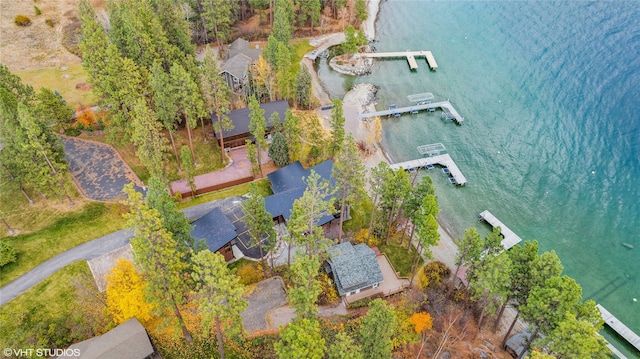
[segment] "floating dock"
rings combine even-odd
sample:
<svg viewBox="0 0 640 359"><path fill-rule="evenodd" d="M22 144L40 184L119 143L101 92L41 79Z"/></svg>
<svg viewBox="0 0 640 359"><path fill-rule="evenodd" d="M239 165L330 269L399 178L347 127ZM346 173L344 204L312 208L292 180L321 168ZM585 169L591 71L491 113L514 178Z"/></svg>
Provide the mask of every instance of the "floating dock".
<svg viewBox="0 0 640 359"><path fill-rule="evenodd" d="M618 333L618 334L639 351L640 351L640 337L607 310L601 305L597 303L596 307L600 310L601 316L604 322L612 329Z"/></svg>
<svg viewBox="0 0 640 359"><path fill-rule="evenodd" d="M398 108L392 108L385 110L373 112L365 112L358 115L359 119L363 119L372 117L381 116L399 115L405 113L416 113L422 110L427 110L432 111L438 108L442 109L444 117L449 120L452 120L458 124L462 124L465 118L461 116L449 101L439 101L441 102L426 103L410 106Z"/></svg>
<svg viewBox="0 0 640 359"><path fill-rule="evenodd" d="M503 238L501 242L505 250L509 249L522 241L522 239L506 226L503 223L487 210L480 213L479 218L483 220L493 227L500 227Z"/></svg>
<svg viewBox="0 0 640 359"><path fill-rule="evenodd" d="M424 57L427 63L431 70L436 70L438 66L433 55L430 51L407 51L403 52L389 52L363 53L359 55L370 58L406 58L408 62L411 69L417 69L418 66L416 60L417 57Z"/></svg>
<svg viewBox="0 0 640 359"><path fill-rule="evenodd" d="M416 159L389 165L393 170L402 169L409 171L422 168L427 168L427 166L439 165L448 169L450 175L453 179L453 183L462 187L467 181L466 179L453 160L448 154L443 154L435 156Z"/></svg>

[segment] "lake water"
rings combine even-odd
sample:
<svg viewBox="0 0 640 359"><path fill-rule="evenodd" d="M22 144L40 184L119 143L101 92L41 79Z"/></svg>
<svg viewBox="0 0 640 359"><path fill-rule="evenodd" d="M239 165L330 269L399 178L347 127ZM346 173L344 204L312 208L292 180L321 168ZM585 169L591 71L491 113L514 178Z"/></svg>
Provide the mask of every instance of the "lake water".
<svg viewBox="0 0 640 359"><path fill-rule="evenodd" d="M481 211L489 210L525 240L538 239L542 251L556 250L567 273L583 286L583 296L603 305L636 332L640 334L640 20L640 1L473 1L387 1L382 4L378 20L375 47L380 51L431 50L438 63L439 69L432 73L423 59L418 59L419 70L411 71L403 59L377 61L371 75L354 79L333 73L322 63L319 72L332 96L340 96L355 83L366 82L379 86L378 110L391 104L408 105L407 95L431 91L437 100L449 99L465 119L461 127L440 118L440 111L383 120L383 145L394 162L420 157L415 147L441 141L469 182L463 188L451 186L441 172L432 172L442 211L440 220L454 236L460 236L470 225L488 231L476 218ZM625 350L631 358L639 353Z"/></svg>

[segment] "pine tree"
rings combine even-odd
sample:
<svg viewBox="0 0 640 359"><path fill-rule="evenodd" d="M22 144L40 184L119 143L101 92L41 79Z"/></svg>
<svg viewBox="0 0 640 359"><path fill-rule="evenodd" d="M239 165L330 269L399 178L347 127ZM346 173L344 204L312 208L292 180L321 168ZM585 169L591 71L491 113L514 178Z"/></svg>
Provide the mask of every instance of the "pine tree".
<svg viewBox="0 0 640 359"><path fill-rule="evenodd" d="M193 257L194 265L192 275L197 284L196 292L199 297L199 309L201 313L205 337L207 336L211 327L215 325L219 353L221 358L225 358L224 342L223 335L242 334L242 319L240 315L247 307L248 303L243 297L244 287L226 265L224 258L221 254L205 250L199 252Z"/></svg>
<svg viewBox="0 0 640 359"><path fill-rule="evenodd" d="M273 135L272 142L269 148L269 157L274 161L275 165L279 167L283 167L289 164L288 149L286 141L284 137L281 132L275 132Z"/></svg>
<svg viewBox="0 0 640 359"><path fill-rule="evenodd" d="M194 196L196 195L196 191L197 189L195 181L195 168L193 159L191 156L191 152L187 146L182 146L180 150L180 156L183 167L184 175L191 190L191 195Z"/></svg>
<svg viewBox="0 0 640 359"><path fill-rule="evenodd" d="M249 116L250 119L249 128L250 133L254 136L255 140L258 165L260 169L259 173L262 178L263 176L262 170L261 163L262 165L261 156L261 151L266 148L265 131L266 133L266 120L264 116L265 109L260 108L258 101L254 96L249 99L249 106L250 111Z"/></svg>
<svg viewBox="0 0 640 359"><path fill-rule="evenodd" d="M180 305L184 304L188 285L187 277L183 274L187 273L188 265L180 254L177 243L170 232L163 228L160 216L157 210L149 208L140 194L133 189L133 184L127 184L123 190L128 197L125 203L129 206L131 212L126 216L135 229L134 236L131 241L134 252L134 259L141 267L148 285L147 298L151 303L155 304L155 308L158 315L171 325L181 330L184 337L188 343L192 342L192 336L187 328L180 309ZM173 313L173 317L167 317L165 313Z"/></svg>
<svg viewBox="0 0 640 359"><path fill-rule="evenodd" d="M336 180L337 186L341 195L340 206L341 204L340 215L338 241L342 242L342 227L345 215L345 211L347 210L346 203L358 199L360 191L363 187L366 173L365 168L360 159L358 148L350 134L345 139L343 144L337 155L337 159L333 168L333 176Z"/></svg>
<svg viewBox="0 0 640 359"><path fill-rule="evenodd" d="M49 124L62 123L66 123L70 121L74 111L67 105L63 98L47 88L42 87L36 95L36 99L35 112L39 115L37 116Z"/></svg>
<svg viewBox="0 0 640 359"><path fill-rule="evenodd" d="M194 152L192 129L196 127L198 118L206 116L206 112L204 108L204 102L201 96L199 87L186 70L179 64L175 63L171 68L170 73L170 87L175 96L175 99L179 114L184 117L188 134L189 146L194 165L197 167L197 159ZM184 161L182 164L184 169Z"/></svg>
<svg viewBox="0 0 640 359"><path fill-rule="evenodd" d="M345 131L344 127L345 123L345 119L343 115L343 110L342 101L338 99L334 99L332 102L333 104L333 108L331 114L330 124L331 130L331 156L335 157L338 152L340 151L340 147L344 141Z"/></svg>
<svg viewBox="0 0 640 359"><path fill-rule="evenodd" d="M156 119L152 110L148 107L146 102L143 98L139 98L136 102L131 113L132 123L131 122L132 141L136 149L136 154L140 159L142 163L149 171L151 176L161 179L165 179L163 164L163 153L166 148L166 139L161 133L162 126Z"/></svg>
<svg viewBox="0 0 640 359"><path fill-rule="evenodd" d="M302 256L298 258L294 264L290 266L291 280L293 285L289 290L288 297L294 308L295 308L296 318L314 319L318 311L317 301L319 295L322 291L322 285L317 278L320 267L320 261L317 254L312 256Z"/></svg>
<svg viewBox="0 0 640 359"><path fill-rule="evenodd" d="M311 75L308 70L306 66L301 66L296 76L295 81L296 103L300 108L305 109L309 109L311 105L312 95L311 91L312 89L312 80Z"/></svg>
<svg viewBox="0 0 640 359"><path fill-rule="evenodd" d="M344 331L341 331L336 334L335 340L332 343L328 350L327 354L329 359L363 359L362 349L359 345L358 346L350 335Z"/></svg>
<svg viewBox="0 0 640 359"><path fill-rule="evenodd" d="M206 30L213 32L217 42L218 47L222 46L222 44L226 42L231 32L231 26L233 25L232 6L233 3L225 0L201 0L201 4L203 9L202 16L205 21L205 26Z"/></svg>
<svg viewBox="0 0 640 359"><path fill-rule="evenodd" d="M392 343L391 338L397 326L393 308L382 299L378 298L370 302L369 310L363 320L360 328L360 332L363 354L364 359L386 359L392 357Z"/></svg>
<svg viewBox="0 0 640 359"><path fill-rule="evenodd" d="M216 117L217 121L214 123L215 129L219 136L220 140L220 146L222 153L223 163L227 162L224 152L224 130L231 130L235 127L226 114L229 110L230 106L230 98L231 92L227 84L219 74L220 70L213 51L207 50L205 54L204 62L202 72L202 87L207 102L207 106Z"/></svg>
<svg viewBox="0 0 640 359"><path fill-rule="evenodd" d="M252 166L251 171L254 178L254 179L260 175L260 166L258 161L256 145L249 140L245 140L245 144L247 156Z"/></svg>
<svg viewBox="0 0 640 359"><path fill-rule="evenodd" d="M182 169L176 144L175 138L177 127L176 116L178 112L177 101L174 93L171 89L169 75L163 69L160 63L156 62L152 67L149 79L149 85L153 92L152 100L156 116L160 120L164 127L168 132L172 148L179 172L182 172Z"/></svg>
<svg viewBox="0 0 640 359"><path fill-rule="evenodd" d="M325 340L322 336L320 324L316 318L311 319L305 318L299 319L297 318L280 332L280 340L274 344L274 348L277 354L279 359L297 359L301 358L310 359L319 359L323 358L325 349Z"/></svg>
<svg viewBox="0 0 640 359"><path fill-rule="evenodd" d="M288 150L288 158L290 163L299 160L302 148L302 144L300 139L301 131L299 122L299 118L296 116L288 109L285 114L284 128L284 132Z"/></svg>
<svg viewBox="0 0 640 359"><path fill-rule="evenodd" d="M265 208L264 198L259 193L259 191L255 183L251 183L250 187L249 198L242 204L242 209L245 225L247 226L249 235L253 244L258 244L264 273L266 277L266 269L265 262L266 252L271 251L275 245L276 235L273 222L273 218Z"/></svg>

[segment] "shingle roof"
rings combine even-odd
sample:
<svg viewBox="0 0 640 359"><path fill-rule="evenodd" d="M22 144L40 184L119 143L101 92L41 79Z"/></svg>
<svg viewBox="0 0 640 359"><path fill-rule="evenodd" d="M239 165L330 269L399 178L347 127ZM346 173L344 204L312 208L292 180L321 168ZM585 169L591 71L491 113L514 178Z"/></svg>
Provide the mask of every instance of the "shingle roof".
<svg viewBox="0 0 640 359"><path fill-rule="evenodd" d="M60 356L57 358L108 359L118 359L125 358L138 359L136 358L144 359L155 352L145 329L136 318L132 318L104 334L72 345L67 349L79 349L80 356ZM68 350L64 352L76 353Z"/></svg>
<svg viewBox="0 0 640 359"><path fill-rule="evenodd" d="M243 79L245 77L248 67L252 64L252 59L248 56L242 53L238 53L225 62L221 69L220 73L228 72L230 74L239 79Z"/></svg>
<svg viewBox="0 0 640 359"><path fill-rule="evenodd" d="M243 54L248 57L254 62L257 60L262 53L262 49L258 48L253 49L249 47L250 43L242 38L238 38L229 45L228 58L231 58L239 54Z"/></svg>
<svg viewBox="0 0 640 359"><path fill-rule="evenodd" d="M328 262L333 273L337 288L340 295L343 295L349 292L369 287L384 280L374 251L365 244L359 244L355 246L348 242L331 246L327 251L330 257Z"/></svg>
<svg viewBox="0 0 640 359"><path fill-rule="evenodd" d="M216 252L232 240L237 237L236 229L232 222L228 220L219 208L214 208L214 209L199 219L192 223L191 236L197 240L202 239L206 241L207 246L211 252Z"/></svg>
<svg viewBox="0 0 640 359"><path fill-rule="evenodd" d="M335 185L335 180L332 175L333 160L327 160L307 170L305 170L299 162L292 163L273 172L267 175L271 183L274 194L265 198L265 206L267 210L274 218L280 215L287 221L289 220L294 202L303 195L307 187L305 180L310 174L312 170L319 174L322 180L329 180L332 186ZM331 215L325 215L318 221L317 225L322 226L335 218Z"/></svg>
<svg viewBox="0 0 640 359"><path fill-rule="evenodd" d="M222 130L225 138L242 134L249 134L249 126L250 118L249 120L250 108L244 108L242 109L234 110L228 113L227 115L234 125L234 128L230 130ZM272 102L260 104L260 108L264 110L264 116L268 123L272 113L277 112L280 118L281 123L284 122L286 110L290 109L288 102L284 100L281 100ZM217 116L212 113L212 121L217 121ZM219 138L219 132L216 131L216 138Z"/></svg>

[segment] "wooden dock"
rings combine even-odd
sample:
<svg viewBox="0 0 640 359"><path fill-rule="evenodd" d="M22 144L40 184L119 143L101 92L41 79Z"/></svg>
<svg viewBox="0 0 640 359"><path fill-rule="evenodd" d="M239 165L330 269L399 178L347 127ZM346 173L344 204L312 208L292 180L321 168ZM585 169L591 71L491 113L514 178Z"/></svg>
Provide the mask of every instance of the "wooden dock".
<svg viewBox="0 0 640 359"><path fill-rule="evenodd" d="M399 163L391 164L390 167L395 170L399 169L410 170L425 168L429 165L439 165L447 168L456 185L463 186L467 181L466 179L453 160L448 154L444 154L435 156L420 158Z"/></svg>
<svg viewBox="0 0 640 359"><path fill-rule="evenodd" d="M487 210L486 210L479 214L479 217L493 227L500 227L503 238L501 242L505 250L509 249L522 241L522 239L506 226L503 223Z"/></svg>
<svg viewBox="0 0 640 359"><path fill-rule="evenodd" d="M418 57L424 57L431 70L436 70L438 66L433 55L432 55L431 51L407 51L403 52L387 52L365 53L359 54L362 56L372 58L406 58L408 62L411 69L417 69L418 65L415 59Z"/></svg>
<svg viewBox="0 0 640 359"><path fill-rule="evenodd" d="M386 116L407 113L414 113L423 110L432 110L436 108L440 108L447 119L452 120L461 125L465 118L461 116L449 101L439 101L441 102L436 102L416 105L373 112L359 113L358 118L362 119L379 116Z"/></svg>
<svg viewBox="0 0 640 359"><path fill-rule="evenodd" d="M633 346L640 352L640 337L607 310L601 305L597 304L596 306L600 311L603 321L629 343Z"/></svg>

